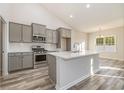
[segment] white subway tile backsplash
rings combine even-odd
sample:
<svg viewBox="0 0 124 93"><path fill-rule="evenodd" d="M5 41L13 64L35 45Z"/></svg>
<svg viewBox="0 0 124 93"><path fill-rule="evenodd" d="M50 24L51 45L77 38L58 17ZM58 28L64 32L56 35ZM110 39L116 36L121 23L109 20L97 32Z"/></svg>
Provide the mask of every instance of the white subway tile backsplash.
<svg viewBox="0 0 124 93"><path fill-rule="evenodd" d="M39 45L46 49L46 50L50 50L51 51L56 50L56 44L51 44L37 43L9 43L9 48L8 52L31 52L32 50L32 46L35 45Z"/></svg>

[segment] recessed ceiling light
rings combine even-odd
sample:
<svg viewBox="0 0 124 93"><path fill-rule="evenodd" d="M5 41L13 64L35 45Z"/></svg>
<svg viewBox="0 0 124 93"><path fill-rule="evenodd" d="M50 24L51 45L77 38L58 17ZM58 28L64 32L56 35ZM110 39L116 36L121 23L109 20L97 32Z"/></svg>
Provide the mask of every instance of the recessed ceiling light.
<svg viewBox="0 0 124 93"><path fill-rule="evenodd" d="M71 18L73 18L73 15L68 16Z"/></svg>
<svg viewBox="0 0 124 93"><path fill-rule="evenodd" d="M86 8L90 8L90 4L86 4Z"/></svg>

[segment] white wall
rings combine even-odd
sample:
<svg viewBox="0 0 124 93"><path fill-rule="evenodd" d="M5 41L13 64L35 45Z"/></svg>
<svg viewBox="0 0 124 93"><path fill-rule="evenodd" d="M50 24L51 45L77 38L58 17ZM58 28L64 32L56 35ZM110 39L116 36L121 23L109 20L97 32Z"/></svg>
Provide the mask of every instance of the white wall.
<svg viewBox="0 0 124 93"><path fill-rule="evenodd" d="M88 47L88 34L83 32L77 32L73 30L72 31L72 36L71 34L72 40L71 39L72 43L72 46L71 46L73 50L73 44L76 42L80 42L78 43L85 42L85 48L87 51Z"/></svg>
<svg viewBox="0 0 124 93"><path fill-rule="evenodd" d="M124 27L116 27L118 28L114 28L106 30L100 32L90 33L89 36L89 49L90 49L94 50L96 46L95 47L95 42L96 36L100 35L99 34L104 36L115 35L117 40L117 48L116 52L109 52L101 53L100 56L104 58L115 59L120 60L124 60Z"/></svg>
<svg viewBox="0 0 124 93"><path fill-rule="evenodd" d="M47 25L47 27L51 29L55 29L61 26L68 27L68 26L53 15L47 11L39 4L11 4L11 11L10 15L11 17L10 21L18 22L20 23L27 24L31 24L33 21L33 23L37 23Z"/></svg>

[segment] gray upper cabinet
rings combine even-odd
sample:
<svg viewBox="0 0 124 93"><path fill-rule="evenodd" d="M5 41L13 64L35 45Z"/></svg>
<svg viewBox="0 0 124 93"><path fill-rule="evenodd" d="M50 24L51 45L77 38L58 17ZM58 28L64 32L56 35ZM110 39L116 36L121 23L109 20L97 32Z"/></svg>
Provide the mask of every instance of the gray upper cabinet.
<svg viewBox="0 0 124 93"><path fill-rule="evenodd" d="M63 50L70 51L71 49L71 29L68 29L66 28L61 27L57 29L58 33L58 40L57 47L62 49Z"/></svg>
<svg viewBox="0 0 124 93"><path fill-rule="evenodd" d="M40 34L40 30L39 25L35 24L34 22L32 25L33 33L33 35L39 35Z"/></svg>
<svg viewBox="0 0 124 93"><path fill-rule="evenodd" d="M46 42L48 43L52 43L53 41L53 31L51 29L47 29L46 32Z"/></svg>
<svg viewBox="0 0 124 93"><path fill-rule="evenodd" d="M47 43L54 43L54 44L58 43L58 35L56 30L48 29L46 29L46 39Z"/></svg>
<svg viewBox="0 0 124 93"><path fill-rule="evenodd" d="M54 44L58 43L58 32L54 30L53 33L53 43L56 43Z"/></svg>
<svg viewBox="0 0 124 93"><path fill-rule="evenodd" d="M32 42L32 30L31 26L27 25L20 24L11 22L9 24L10 28L9 26L9 41L11 42L24 43Z"/></svg>
<svg viewBox="0 0 124 93"><path fill-rule="evenodd" d="M61 36L64 37L66 37L66 30L63 29L61 32Z"/></svg>
<svg viewBox="0 0 124 93"><path fill-rule="evenodd" d="M40 31L40 35L46 36L46 26L44 25L39 25Z"/></svg>
<svg viewBox="0 0 124 93"><path fill-rule="evenodd" d="M23 53L23 66L24 70L26 68L33 68L33 53Z"/></svg>
<svg viewBox="0 0 124 93"><path fill-rule="evenodd" d="M46 26L44 25L33 23L32 25L33 31L33 35L39 35L43 36L46 35Z"/></svg>
<svg viewBox="0 0 124 93"><path fill-rule="evenodd" d="M71 30L66 28L60 28L56 30L59 31L60 31L61 35L61 37L67 38L71 38Z"/></svg>
<svg viewBox="0 0 124 93"><path fill-rule="evenodd" d="M69 30L66 31L66 36L67 38L71 38L71 31Z"/></svg>
<svg viewBox="0 0 124 93"><path fill-rule="evenodd" d="M23 25L23 30L22 34L23 32L22 39L23 37L22 41L25 42L32 42L32 31L31 26L27 25Z"/></svg>
<svg viewBox="0 0 124 93"><path fill-rule="evenodd" d="M10 22L10 23L9 27L10 25L9 30L9 38L10 42L21 42L22 38L22 34L21 36L22 32L21 34L22 30L22 25L20 24L18 24Z"/></svg>

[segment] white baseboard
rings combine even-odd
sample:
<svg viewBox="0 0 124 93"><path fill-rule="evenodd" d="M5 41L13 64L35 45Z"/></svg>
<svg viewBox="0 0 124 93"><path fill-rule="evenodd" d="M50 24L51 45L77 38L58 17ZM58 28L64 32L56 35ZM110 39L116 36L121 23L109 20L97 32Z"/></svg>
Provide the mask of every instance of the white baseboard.
<svg viewBox="0 0 124 93"><path fill-rule="evenodd" d="M113 60L124 61L124 59L113 58L107 57L100 57L100 58Z"/></svg>
<svg viewBox="0 0 124 93"><path fill-rule="evenodd" d="M96 72L100 71L100 69L96 69L95 71L94 69L94 73L98 73Z"/></svg>
<svg viewBox="0 0 124 93"><path fill-rule="evenodd" d="M65 90L75 85L85 79L91 76L91 74L90 74L83 76L80 78L74 81L69 83L66 85L62 87L57 86L55 87L57 91L58 90ZM100 70L101 69L96 69L95 71L94 69L94 74Z"/></svg>
<svg viewBox="0 0 124 93"><path fill-rule="evenodd" d="M56 86L56 89L59 90L65 90L75 85L85 79L89 77L90 75L91 77L91 74L87 74L89 75L83 76L80 78L74 81L69 83L66 85L62 87Z"/></svg>

